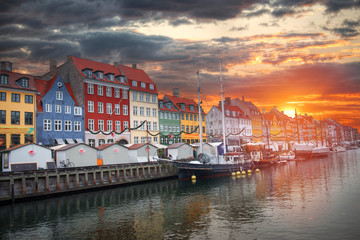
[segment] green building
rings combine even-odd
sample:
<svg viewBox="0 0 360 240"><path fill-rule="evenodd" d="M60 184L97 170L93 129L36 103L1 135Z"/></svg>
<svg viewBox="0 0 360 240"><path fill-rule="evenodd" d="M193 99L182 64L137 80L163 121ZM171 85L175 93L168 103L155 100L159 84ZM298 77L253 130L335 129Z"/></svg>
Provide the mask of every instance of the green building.
<svg viewBox="0 0 360 240"><path fill-rule="evenodd" d="M167 145L169 145L175 143L179 143L181 142L180 125L180 113L176 106L174 106L172 102L159 99L159 114L160 136L160 144Z"/></svg>

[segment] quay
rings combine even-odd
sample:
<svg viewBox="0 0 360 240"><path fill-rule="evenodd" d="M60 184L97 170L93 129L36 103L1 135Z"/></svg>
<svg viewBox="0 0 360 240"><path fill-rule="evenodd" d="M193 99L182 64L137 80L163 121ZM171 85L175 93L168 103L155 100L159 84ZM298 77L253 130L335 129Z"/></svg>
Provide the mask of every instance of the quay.
<svg viewBox="0 0 360 240"><path fill-rule="evenodd" d="M95 167L81 168L61 168L49 170L43 170L28 172L19 172L0 174L0 204L25 200L33 198L46 197L54 195L69 194L77 192L87 191L102 188L119 186L176 177L176 169L170 164L165 165L157 163L138 163L134 164L111 165Z"/></svg>

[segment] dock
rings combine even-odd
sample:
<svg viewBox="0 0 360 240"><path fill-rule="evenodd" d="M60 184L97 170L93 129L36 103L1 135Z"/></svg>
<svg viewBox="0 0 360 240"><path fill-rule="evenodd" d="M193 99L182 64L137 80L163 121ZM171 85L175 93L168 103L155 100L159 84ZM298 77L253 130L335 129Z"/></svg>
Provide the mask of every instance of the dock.
<svg viewBox="0 0 360 240"><path fill-rule="evenodd" d="M67 194L86 191L101 188L114 187L118 186L176 177L176 170L171 164L163 165L156 162L154 163L142 163L118 165L100 166L84 168L62 168L50 170L45 170L28 172L2 173L0 176L0 204L5 203L26 200L33 198L48 197L56 195Z"/></svg>

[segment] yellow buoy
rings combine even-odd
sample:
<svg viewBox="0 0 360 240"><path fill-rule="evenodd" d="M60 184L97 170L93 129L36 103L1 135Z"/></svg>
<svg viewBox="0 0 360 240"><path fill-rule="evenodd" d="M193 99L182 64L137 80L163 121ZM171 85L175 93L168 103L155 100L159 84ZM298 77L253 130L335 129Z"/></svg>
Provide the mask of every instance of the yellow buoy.
<svg viewBox="0 0 360 240"><path fill-rule="evenodd" d="M196 180L196 176L194 175L192 175L191 179L194 180Z"/></svg>
<svg viewBox="0 0 360 240"><path fill-rule="evenodd" d="M242 175L246 175L246 172L244 171L242 171Z"/></svg>
<svg viewBox="0 0 360 240"><path fill-rule="evenodd" d="M258 169L255 170L257 174L258 173L261 171Z"/></svg>
<svg viewBox="0 0 360 240"><path fill-rule="evenodd" d="M239 175L242 173L239 171L237 171L236 174Z"/></svg>
<svg viewBox="0 0 360 240"><path fill-rule="evenodd" d="M247 169L247 173L250 174L253 172L249 169L248 171Z"/></svg>
<svg viewBox="0 0 360 240"><path fill-rule="evenodd" d="M232 172L232 176L235 176L237 174L234 172Z"/></svg>

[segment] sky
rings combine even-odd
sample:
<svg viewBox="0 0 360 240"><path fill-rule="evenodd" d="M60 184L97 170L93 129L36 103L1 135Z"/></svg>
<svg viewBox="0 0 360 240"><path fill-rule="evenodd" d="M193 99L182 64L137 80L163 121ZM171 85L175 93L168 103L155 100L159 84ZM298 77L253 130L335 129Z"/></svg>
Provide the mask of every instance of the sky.
<svg viewBox="0 0 360 240"><path fill-rule="evenodd" d="M318 119L331 118L343 124L360 129L360 0L224 0L220 1L182 0L107 0L49 1L43 0L33 1L1 0L0 5L0 60L12 61L14 71L36 75L41 75L49 71L49 59L56 59L59 65L65 62L68 55L75 56L112 64L114 62L130 66L134 63L148 74L157 85L159 95L172 94L172 88L179 88L181 97L193 98L197 101L197 71L199 71L202 105L208 111L212 105L217 105L220 99L220 62L222 67L224 97L243 98L254 103L259 109L268 111L274 106L291 116L295 110L299 113L311 115Z"/></svg>

